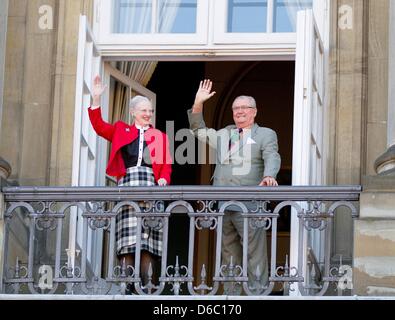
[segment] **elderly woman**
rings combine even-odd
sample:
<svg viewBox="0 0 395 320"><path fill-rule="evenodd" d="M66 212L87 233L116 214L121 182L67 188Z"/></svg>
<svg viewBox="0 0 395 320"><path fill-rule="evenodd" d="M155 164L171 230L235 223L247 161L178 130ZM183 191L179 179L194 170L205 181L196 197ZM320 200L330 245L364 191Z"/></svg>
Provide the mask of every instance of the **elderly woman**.
<svg viewBox="0 0 395 320"><path fill-rule="evenodd" d="M135 122L131 125L118 120L114 125L103 121L101 114L100 98L105 88L102 84L100 77L96 75L93 86L93 103L89 109L89 116L93 127L98 134L112 143L106 174L117 177L119 186L152 186L156 185L163 186L170 184L171 168L171 160L167 135L154 128L151 123L153 112L152 104L148 98L141 96L136 96L130 100L130 113ZM137 220L130 208L124 208L118 214L116 220L116 230L117 254L119 259L125 259L127 265L134 265L134 256L136 248ZM149 263L155 269L155 264L162 254L162 230L153 230L142 229L141 250L141 274L143 283L147 283Z"/></svg>

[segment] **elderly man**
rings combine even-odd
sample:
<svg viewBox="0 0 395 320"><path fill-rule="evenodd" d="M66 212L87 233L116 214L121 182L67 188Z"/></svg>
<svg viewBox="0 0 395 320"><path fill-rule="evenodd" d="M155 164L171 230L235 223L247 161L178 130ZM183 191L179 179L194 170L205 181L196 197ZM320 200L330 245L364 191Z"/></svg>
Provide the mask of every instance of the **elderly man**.
<svg viewBox="0 0 395 320"><path fill-rule="evenodd" d="M278 151L277 135L274 131L268 128L258 126L255 122L257 111L255 99L249 96L240 96L235 99L232 105L234 124L217 131L206 127L202 114L204 102L211 98L216 93L212 90L212 81L205 80L200 83L192 108L188 112L190 127L199 140L207 142L216 149L216 166L213 177L215 186L244 186L248 185L271 186L277 186L276 176L280 168L281 160ZM239 207L234 205L227 207L223 220L222 243L222 264L229 265L232 256L234 264L241 265L242 259L243 220ZM248 262L248 274L250 286L254 283L257 266L262 275L260 281L263 287L268 281L268 264L265 228L249 229ZM240 293L240 289L233 292L230 285L224 285L225 294ZM253 203L245 203L248 209L254 209Z"/></svg>

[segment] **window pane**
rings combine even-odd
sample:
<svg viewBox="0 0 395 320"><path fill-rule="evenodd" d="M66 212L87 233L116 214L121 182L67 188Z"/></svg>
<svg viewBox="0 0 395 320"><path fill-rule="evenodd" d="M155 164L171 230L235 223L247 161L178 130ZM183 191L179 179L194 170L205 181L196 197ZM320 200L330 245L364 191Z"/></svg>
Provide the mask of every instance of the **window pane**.
<svg viewBox="0 0 395 320"><path fill-rule="evenodd" d="M152 0L114 0L113 29L113 33L150 33L151 31Z"/></svg>
<svg viewBox="0 0 395 320"><path fill-rule="evenodd" d="M197 0L113 0L113 32L118 33L196 33ZM153 5L157 6L157 12L156 21L152 21L152 9Z"/></svg>
<svg viewBox="0 0 395 320"><path fill-rule="evenodd" d="M312 8L312 0L274 0L274 17L273 22L274 20L273 32L296 32L296 23L297 11L309 8Z"/></svg>
<svg viewBox="0 0 395 320"><path fill-rule="evenodd" d="M196 31L197 0L159 0L158 5L159 9L158 12L159 16L158 31L160 33L195 33Z"/></svg>
<svg viewBox="0 0 395 320"><path fill-rule="evenodd" d="M267 10L267 0L228 0L228 15L227 32L266 32Z"/></svg>

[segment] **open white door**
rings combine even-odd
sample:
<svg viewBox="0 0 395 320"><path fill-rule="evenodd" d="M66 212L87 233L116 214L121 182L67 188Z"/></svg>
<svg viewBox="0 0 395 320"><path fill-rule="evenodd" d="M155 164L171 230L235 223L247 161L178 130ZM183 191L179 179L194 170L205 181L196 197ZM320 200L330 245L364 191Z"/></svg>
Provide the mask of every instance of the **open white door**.
<svg viewBox="0 0 395 320"><path fill-rule="evenodd" d="M7 25L8 13L8 0L2 0L0 3L0 133L1 131L2 121L3 99L3 91L5 66L6 44Z"/></svg>
<svg viewBox="0 0 395 320"><path fill-rule="evenodd" d="M297 30L297 39L295 69L294 117L292 185L320 185L325 183L323 173L323 137L324 123L323 119L324 107L324 47L314 17L312 10L298 11ZM291 218L291 229L290 258L292 266L298 266L299 228L299 220L293 211ZM318 232L311 235L303 240L305 250L308 246L313 249L316 255L321 256L321 241L322 235ZM306 261L305 256L302 260Z"/></svg>
<svg viewBox="0 0 395 320"><path fill-rule="evenodd" d="M101 73L102 69L102 61L93 36L88 23L86 16L80 16L77 63L76 86L74 124L73 151L72 182L72 186L90 186L97 185L96 168L98 163L97 152L97 136L89 122L87 109L90 105L92 100L92 95L91 88L94 76ZM81 216L82 212L77 212L77 209L73 206L70 219L69 240L69 261L74 265L76 251L77 247L82 248L83 220ZM101 241L101 237L99 233L93 239L91 230L88 230L88 237L86 245L87 249L87 258L91 263L98 258L95 252L100 255Z"/></svg>
<svg viewBox="0 0 395 320"><path fill-rule="evenodd" d="M72 184L74 186L95 185L96 151L96 147L97 136L89 122L87 107L90 107L92 97L91 88L94 76L101 73L102 67L102 61L91 31L87 22L86 16L81 16L80 19L77 66L76 85L75 112L74 124L73 157Z"/></svg>

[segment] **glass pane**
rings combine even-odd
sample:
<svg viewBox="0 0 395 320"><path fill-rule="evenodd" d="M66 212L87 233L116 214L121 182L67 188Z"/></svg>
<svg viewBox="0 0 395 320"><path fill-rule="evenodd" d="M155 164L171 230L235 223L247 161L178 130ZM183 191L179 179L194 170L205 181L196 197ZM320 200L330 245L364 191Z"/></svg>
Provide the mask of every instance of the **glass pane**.
<svg viewBox="0 0 395 320"><path fill-rule="evenodd" d="M152 0L114 0L113 23L113 33L150 33L151 31Z"/></svg>
<svg viewBox="0 0 395 320"><path fill-rule="evenodd" d="M228 15L227 32L266 32L267 10L267 0L228 0Z"/></svg>
<svg viewBox="0 0 395 320"><path fill-rule="evenodd" d="M273 32L296 32L296 23L297 11L309 8L312 8L312 0L274 0L274 17L273 22L274 20Z"/></svg>
<svg viewBox="0 0 395 320"><path fill-rule="evenodd" d="M160 33L195 33L196 31L197 0L159 0L158 3L159 10L158 11L159 16L158 31Z"/></svg>

